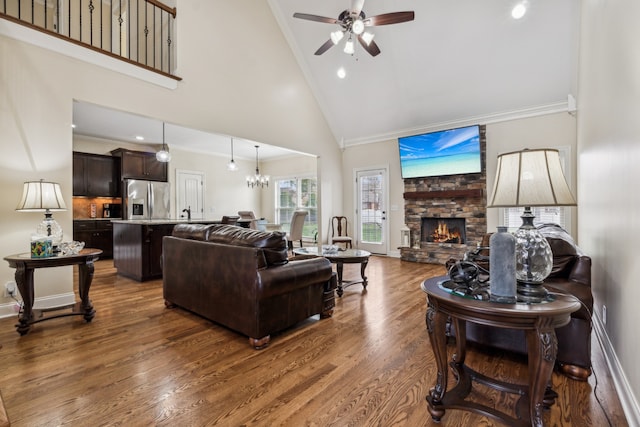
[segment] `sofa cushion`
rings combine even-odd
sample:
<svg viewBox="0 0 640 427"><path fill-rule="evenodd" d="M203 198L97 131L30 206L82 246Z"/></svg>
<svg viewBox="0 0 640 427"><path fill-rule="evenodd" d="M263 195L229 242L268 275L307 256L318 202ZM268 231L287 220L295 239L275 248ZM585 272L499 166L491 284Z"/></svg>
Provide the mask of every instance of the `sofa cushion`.
<svg viewBox="0 0 640 427"><path fill-rule="evenodd" d="M257 248L262 249L268 266L281 265L288 263L288 257L286 237L285 233L280 231L266 232L239 227L231 225L221 224L211 225L207 239L208 241L218 243Z"/></svg>
<svg viewBox="0 0 640 427"><path fill-rule="evenodd" d="M178 224L173 227L172 236L186 239L206 241L208 238L209 230L212 225L200 224Z"/></svg>

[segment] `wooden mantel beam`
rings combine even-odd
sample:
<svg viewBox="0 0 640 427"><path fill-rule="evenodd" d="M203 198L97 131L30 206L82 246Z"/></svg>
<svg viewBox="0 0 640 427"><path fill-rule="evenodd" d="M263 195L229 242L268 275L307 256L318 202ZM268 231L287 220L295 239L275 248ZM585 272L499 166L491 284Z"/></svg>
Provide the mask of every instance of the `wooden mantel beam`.
<svg viewBox="0 0 640 427"><path fill-rule="evenodd" d="M404 199L424 199L447 198L483 198L483 189L468 189L466 190L451 190L429 191L404 192Z"/></svg>

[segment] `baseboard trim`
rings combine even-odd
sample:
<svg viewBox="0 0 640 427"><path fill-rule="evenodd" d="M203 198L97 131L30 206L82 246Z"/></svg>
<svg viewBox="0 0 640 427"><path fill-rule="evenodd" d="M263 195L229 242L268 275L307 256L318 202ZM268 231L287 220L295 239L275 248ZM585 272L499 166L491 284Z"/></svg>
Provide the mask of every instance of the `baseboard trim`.
<svg viewBox="0 0 640 427"><path fill-rule="evenodd" d="M593 319L594 330L613 379L615 387L622 405L629 426L636 427L640 426L640 406L631 388L610 340L602 323L600 318L594 314Z"/></svg>
<svg viewBox="0 0 640 427"><path fill-rule="evenodd" d="M35 309L54 309L58 307L63 307L71 305L76 302L76 298L74 292L61 294L38 298L35 299L34 306ZM13 301L8 303L0 304L0 318L4 318L13 316L17 316L16 303L17 302Z"/></svg>

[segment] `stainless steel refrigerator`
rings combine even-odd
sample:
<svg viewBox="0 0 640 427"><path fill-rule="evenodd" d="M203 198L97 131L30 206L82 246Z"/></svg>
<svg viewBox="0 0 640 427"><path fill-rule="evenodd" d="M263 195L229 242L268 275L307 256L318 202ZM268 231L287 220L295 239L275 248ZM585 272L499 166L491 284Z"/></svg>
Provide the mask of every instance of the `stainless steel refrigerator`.
<svg viewBox="0 0 640 427"><path fill-rule="evenodd" d="M126 219L158 220L171 218L170 209L170 184L166 182L149 181L133 179L125 180L126 195L125 204Z"/></svg>

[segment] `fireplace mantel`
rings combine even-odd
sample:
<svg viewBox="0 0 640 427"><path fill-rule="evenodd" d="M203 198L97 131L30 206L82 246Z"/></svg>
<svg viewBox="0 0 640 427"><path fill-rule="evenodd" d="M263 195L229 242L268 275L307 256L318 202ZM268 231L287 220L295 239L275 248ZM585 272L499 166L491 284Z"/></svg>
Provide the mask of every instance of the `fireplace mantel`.
<svg viewBox="0 0 640 427"><path fill-rule="evenodd" d="M440 198L483 198L483 189L466 189L464 190L451 190L429 191L421 191L407 192L403 193L405 199L413 199L422 200Z"/></svg>

